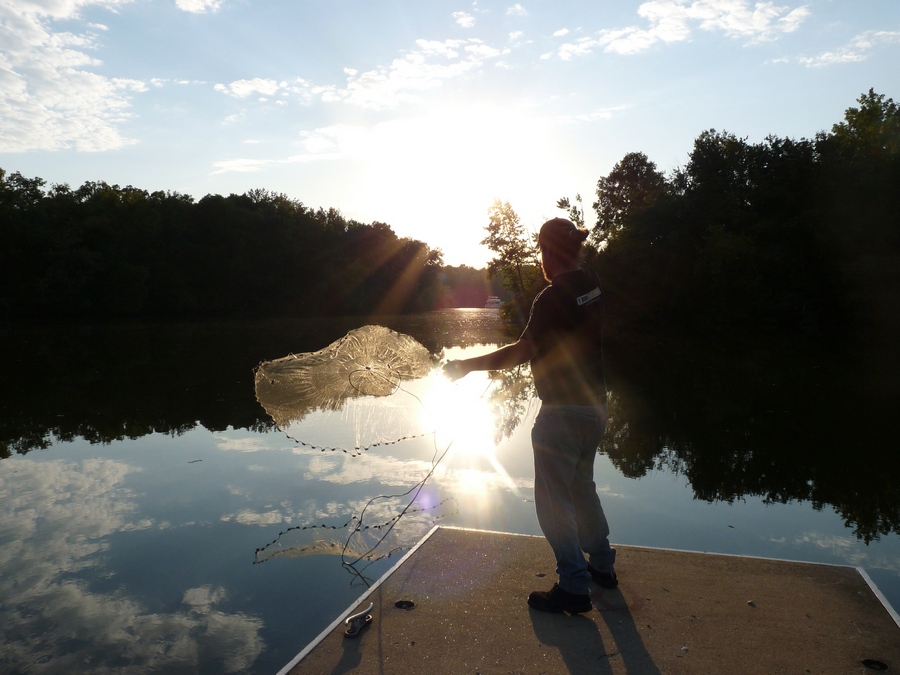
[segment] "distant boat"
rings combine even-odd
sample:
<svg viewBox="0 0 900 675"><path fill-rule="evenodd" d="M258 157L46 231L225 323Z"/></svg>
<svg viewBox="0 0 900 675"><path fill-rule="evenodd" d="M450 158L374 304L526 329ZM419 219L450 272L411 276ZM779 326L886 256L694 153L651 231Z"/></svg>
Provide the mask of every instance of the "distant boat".
<svg viewBox="0 0 900 675"><path fill-rule="evenodd" d="M501 299L497 296L488 296L487 300L484 306L485 308L490 309L500 308L502 305Z"/></svg>

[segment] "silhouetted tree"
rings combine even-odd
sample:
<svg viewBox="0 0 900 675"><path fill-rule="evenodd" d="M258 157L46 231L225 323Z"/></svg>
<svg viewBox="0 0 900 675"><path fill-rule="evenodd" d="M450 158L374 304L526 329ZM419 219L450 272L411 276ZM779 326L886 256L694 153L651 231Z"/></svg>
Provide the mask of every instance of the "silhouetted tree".
<svg viewBox="0 0 900 675"><path fill-rule="evenodd" d="M401 239L384 223L363 224L343 217L338 209L310 209L284 195L256 188L242 195L208 195L197 201L177 193L154 192L91 181L74 190L63 184L46 189L44 180L0 172L0 312L17 316L88 319L149 317L183 318L365 313L378 309L402 312L434 308L439 294L440 252L412 239Z"/></svg>
<svg viewBox="0 0 900 675"><path fill-rule="evenodd" d="M598 240L606 244L596 257L605 279L610 324L677 326L694 331L713 322L829 333L837 338L863 329L874 335L888 335L900 330L900 180L900 117L893 101L871 91L859 99L860 107L848 109L845 120L814 140L771 137L754 144L729 132L703 131L695 141L687 163L666 179L642 153L630 153L598 185Z"/></svg>
<svg viewBox="0 0 900 675"><path fill-rule="evenodd" d="M480 243L488 247L495 255L488 265L488 272L491 277L499 277L506 288L513 292L514 298L510 306L504 306L505 315L519 322L524 321L532 300L543 285L538 262L536 244L527 234L517 214L508 202L504 203L497 198L489 209L489 221L485 228L488 234Z"/></svg>
<svg viewBox="0 0 900 675"><path fill-rule="evenodd" d="M652 205L668 188L665 176L657 170L656 166L643 152L633 152L625 155L607 176L598 180L596 191L597 200L592 204L597 217L597 223L593 232L593 240L596 245L601 245L615 238L625 225L628 219Z"/></svg>
<svg viewBox="0 0 900 675"><path fill-rule="evenodd" d="M569 219L579 227L585 227L584 213L581 195L576 193L574 200L570 201L568 197L563 197L558 200L556 206L565 211Z"/></svg>

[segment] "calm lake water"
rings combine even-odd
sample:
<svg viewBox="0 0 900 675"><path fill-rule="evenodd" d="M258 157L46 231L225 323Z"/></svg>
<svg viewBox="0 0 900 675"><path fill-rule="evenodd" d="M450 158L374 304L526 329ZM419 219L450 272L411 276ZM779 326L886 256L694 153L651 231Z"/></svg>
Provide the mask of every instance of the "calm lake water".
<svg viewBox="0 0 900 675"><path fill-rule="evenodd" d="M7 673L275 672L307 644L436 523L540 535L533 509L530 425L538 406L527 369L495 376L474 373L452 385L435 371L385 398L359 397L342 410L313 412L288 428L278 429L254 396L254 368L262 361L320 349L362 324L380 324L414 336L439 360L475 355L514 339L491 310L448 310L420 316L184 325L1 328L0 459L0 671ZM876 351L848 350L841 355L807 344L710 338L704 341L635 340L607 345L612 421L596 467L597 484L617 543L862 566L896 608L900 608L900 468L892 422L896 407L896 361Z"/></svg>

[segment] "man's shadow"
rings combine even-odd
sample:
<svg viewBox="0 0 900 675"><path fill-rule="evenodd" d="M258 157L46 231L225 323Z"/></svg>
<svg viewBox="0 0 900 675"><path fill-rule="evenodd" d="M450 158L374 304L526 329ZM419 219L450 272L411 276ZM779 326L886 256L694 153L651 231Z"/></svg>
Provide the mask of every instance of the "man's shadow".
<svg viewBox="0 0 900 675"><path fill-rule="evenodd" d="M530 609L530 616L535 634L540 643L558 648L570 675L595 675L614 672L610 664L610 659L621 659L627 673L640 673L644 675L661 675L645 647L625 598L619 589L598 591L591 595L595 613L584 615L553 614ZM612 636L613 644L605 644L598 628L597 619L598 614Z"/></svg>
<svg viewBox="0 0 900 675"><path fill-rule="evenodd" d="M612 675L613 671L609 665L607 651L595 622L587 617L580 615L553 614L530 609L530 616L536 637L541 643L558 649L571 675Z"/></svg>

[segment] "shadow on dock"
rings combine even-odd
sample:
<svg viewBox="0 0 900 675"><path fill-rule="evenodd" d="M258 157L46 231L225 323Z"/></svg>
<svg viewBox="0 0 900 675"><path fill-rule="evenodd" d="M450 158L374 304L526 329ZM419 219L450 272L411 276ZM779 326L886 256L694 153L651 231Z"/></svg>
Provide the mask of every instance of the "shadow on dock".
<svg viewBox="0 0 900 675"><path fill-rule="evenodd" d="M617 546L618 590L591 587L594 611L581 615L547 614L528 608L525 600L532 589L549 589L555 579L553 557L544 538L437 527L418 546L281 671L290 674L501 673L639 674L728 672L733 674L798 673L898 672L900 668L900 620L857 568L623 546ZM344 637L343 617L366 608L371 601L373 622L355 638ZM399 600L414 604L413 609L397 607Z"/></svg>

